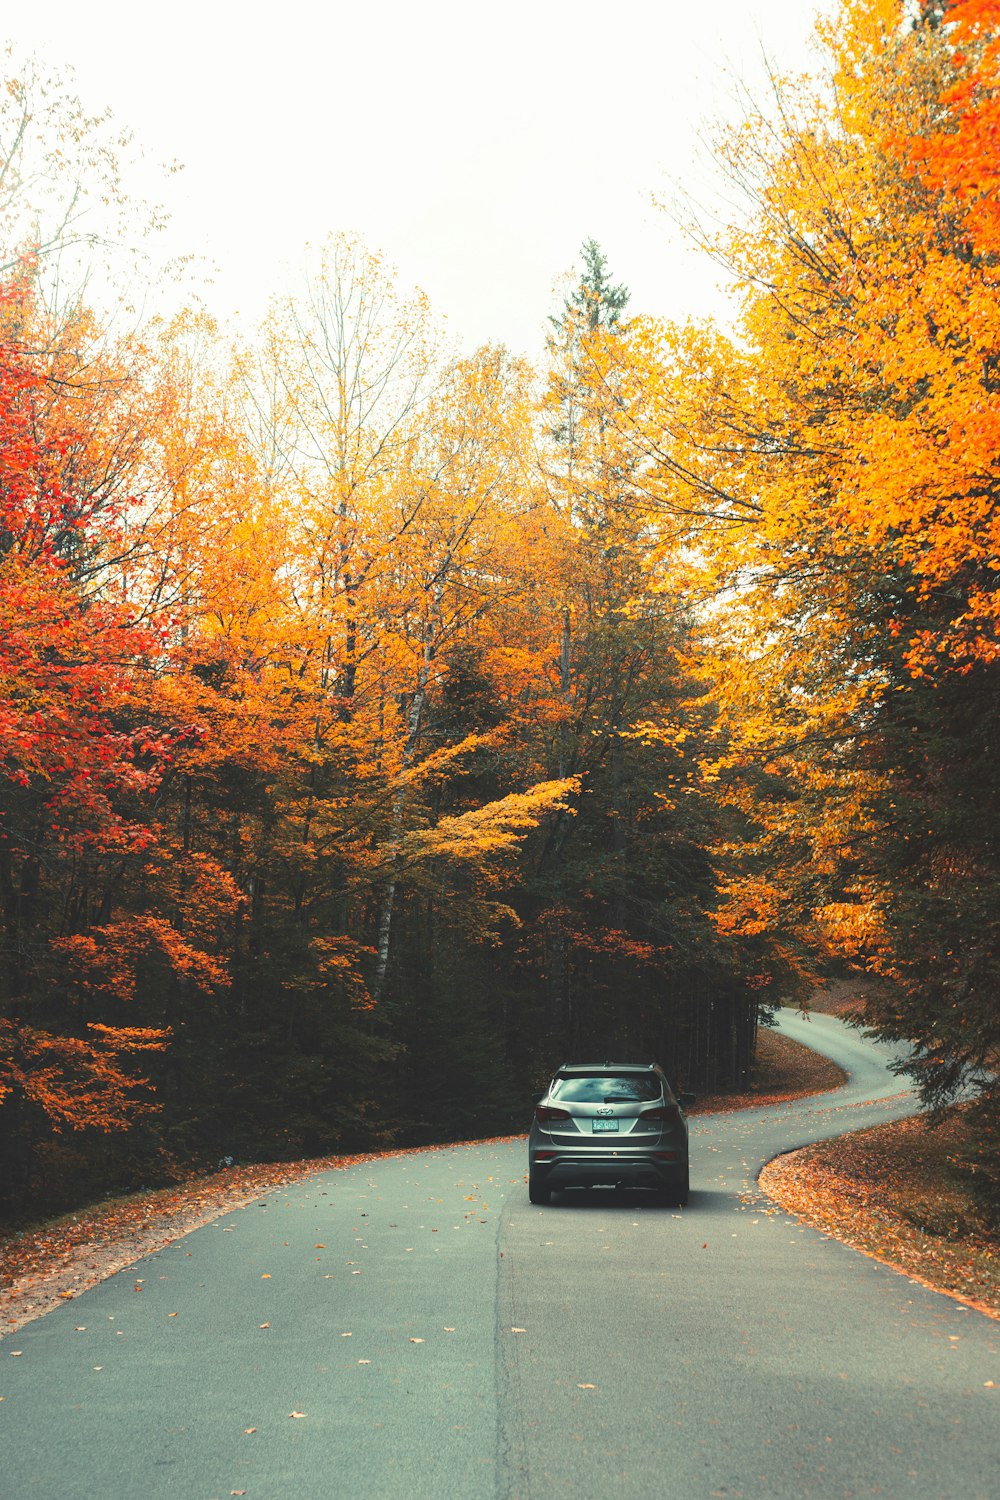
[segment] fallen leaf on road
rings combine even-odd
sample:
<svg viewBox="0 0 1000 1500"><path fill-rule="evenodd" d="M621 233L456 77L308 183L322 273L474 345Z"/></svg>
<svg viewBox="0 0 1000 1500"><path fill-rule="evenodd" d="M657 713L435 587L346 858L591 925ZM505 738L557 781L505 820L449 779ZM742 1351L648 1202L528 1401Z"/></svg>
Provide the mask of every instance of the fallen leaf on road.
<svg viewBox="0 0 1000 1500"><path fill-rule="evenodd" d="M296 1418L296 1419L305 1417L305 1413L300 1411L293 1411L287 1415L291 1418Z"/></svg>
<svg viewBox="0 0 1000 1500"><path fill-rule="evenodd" d="M190 1177L168 1189L144 1196L138 1205L131 1199L82 1217L63 1232L67 1238L61 1249L86 1258L85 1272L73 1296L104 1277L134 1264L136 1254L160 1250L191 1228L254 1200L266 1209L258 1194L300 1179L304 1168L339 1170L401 1154L396 1148L382 1152L228 1169L203 1177ZM49 1283L63 1267L55 1262L49 1236L32 1231L5 1243L0 1256L0 1275L5 1285L5 1324L15 1321L6 1314L8 1307L24 1320L22 1307L34 1308L38 1294L24 1285L26 1277L41 1273ZM65 1280L45 1294L55 1303ZM96 1264L92 1262L95 1244L102 1248ZM12 1282L11 1301L7 1304L7 1282ZM231 1226L218 1226L222 1232L234 1232ZM191 1250L183 1253L184 1258L194 1258ZM388 1227L399 1228L395 1220Z"/></svg>
<svg viewBox="0 0 1000 1500"><path fill-rule="evenodd" d="M578 1388L583 1389L596 1389L596 1385L592 1383L578 1383Z"/></svg>
<svg viewBox="0 0 1000 1500"><path fill-rule="evenodd" d="M266 1329L270 1327L270 1322L265 1322L258 1326L262 1329Z"/></svg>
<svg viewBox="0 0 1000 1500"><path fill-rule="evenodd" d="M443 1331L447 1332L451 1332L456 1331L454 1327L449 1327L445 1326Z"/></svg>
<svg viewBox="0 0 1000 1500"><path fill-rule="evenodd" d="M24 1352L20 1350L16 1350L11 1352L11 1357L21 1357Z"/></svg>
<svg viewBox="0 0 1000 1500"><path fill-rule="evenodd" d="M425 1341L423 1338L411 1337L409 1341L415 1343L422 1343Z"/></svg>
<svg viewBox="0 0 1000 1500"><path fill-rule="evenodd" d="M372 1361L369 1359L359 1359L358 1362L359 1365L369 1365Z"/></svg>
<svg viewBox="0 0 1000 1500"><path fill-rule="evenodd" d="M86 1331L87 1325L80 1325L76 1326L74 1331Z"/></svg>
<svg viewBox="0 0 1000 1500"><path fill-rule="evenodd" d="M354 1335L350 1332L342 1332L340 1337L350 1337Z"/></svg>
<svg viewBox="0 0 1000 1500"><path fill-rule="evenodd" d="M511 1330L512 1333L523 1333L527 1331L525 1328L519 1327L512 1327Z"/></svg>
<svg viewBox="0 0 1000 1500"><path fill-rule="evenodd" d="M261 1279L272 1279L271 1273L262 1273Z"/></svg>
<svg viewBox="0 0 1000 1500"><path fill-rule="evenodd" d="M253 1434L257 1432L257 1427L250 1427L243 1430L244 1434L248 1435Z"/></svg>
<svg viewBox="0 0 1000 1500"><path fill-rule="evenodd" d="M326 1244L319 1243L314 1246L314 1248L321 1249L327 1248Z"/></svg>

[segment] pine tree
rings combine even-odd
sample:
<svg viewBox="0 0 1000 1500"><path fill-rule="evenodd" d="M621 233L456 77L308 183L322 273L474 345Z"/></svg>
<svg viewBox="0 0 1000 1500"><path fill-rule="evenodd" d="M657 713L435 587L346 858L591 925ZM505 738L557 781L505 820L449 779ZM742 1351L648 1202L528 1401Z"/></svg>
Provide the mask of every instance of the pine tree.
<svg viewBox="0 0 1000 1500"><path fill-rule="evenodd" d="M552 361L549 401L560 413L549 433L565 451L567 465L571 471L575 455L582 404L586 401L588 386L584 348L587 339L601 332L614 333L619 332L619 320L628 303L630 294L625 284L613 285L608 273L607 260L597 241L591 237L581 247L583 266L578 283L564 301L562 313L549 319L553 331L547 342Z"/></svg>
<svg viewBox="0 0 1000 1500"><path fill-rule="evenodd" d="M579 283L565 301L563 317L550 320L556 329L564 328L570 320L576 321L580 327L593 331L601 327L614 330L629 301L630 293L624 284L612 285L608 271L607 258L596 240L590 238L582 245L583 268Z"/></svg>

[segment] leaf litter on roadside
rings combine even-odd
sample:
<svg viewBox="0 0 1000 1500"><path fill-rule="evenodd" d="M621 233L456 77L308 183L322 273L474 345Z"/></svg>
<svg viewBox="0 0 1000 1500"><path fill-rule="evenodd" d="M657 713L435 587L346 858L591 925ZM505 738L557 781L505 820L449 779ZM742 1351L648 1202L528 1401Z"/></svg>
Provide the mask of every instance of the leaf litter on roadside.
<svg viewBox="0 0 1000 1500"><path fill-rule="evenodd" d="M931 1126L920 1116L819 1143L775 1160L761 1173L760 1184L766 1193L805 1222L931 1286L964 1299L991 1316L1000 1318L1000 1238L981 1213L958 1167L964 1128L961 1111L956 1111L939 1126Z"/></svg>

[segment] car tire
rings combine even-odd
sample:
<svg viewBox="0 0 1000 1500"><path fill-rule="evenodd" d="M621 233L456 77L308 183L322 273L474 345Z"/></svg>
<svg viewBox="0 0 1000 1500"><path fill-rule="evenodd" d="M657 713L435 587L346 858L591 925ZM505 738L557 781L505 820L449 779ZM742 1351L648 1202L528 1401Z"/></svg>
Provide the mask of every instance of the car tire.
<svg viewBox="0 0 1000 1500"><path fill-rule="evenodd" d="M685 1167L683 1171L665 1191L664 1197L667 1202L673 1205L682 1207L687 1206L689 1199L689 1168Z"/></svg>
<svg viewBox="0 0 1000 1500"><path fill-rule="evenodd" d="M551 1189L541 1184L537 1178L529 1174L528 1181L528 1188L529 1200L532 1204L547 1205L551 1202Z"/></svg>

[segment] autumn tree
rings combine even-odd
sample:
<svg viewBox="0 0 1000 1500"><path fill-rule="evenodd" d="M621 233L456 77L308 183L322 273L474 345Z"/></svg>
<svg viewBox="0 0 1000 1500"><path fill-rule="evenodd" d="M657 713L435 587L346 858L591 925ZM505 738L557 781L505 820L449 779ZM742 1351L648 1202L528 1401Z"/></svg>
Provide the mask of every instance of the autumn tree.
<svg viewBox="0 0 1000 1500"><path fill-rule="evenodd" d="M9 1157L26 1184L42 1162L83 1163L55 1142L55 1126L129 1131L130 1172L165 1174L198 1157L298 1154L517 1125L530 1083L562 1049L649 1052L691 1082L745 1083L756 1017L795 966L775 933L766 858L788 867L831 826L820 762L812 780L766 766L748 800L743 773L765 730L765 702L741 718L732 661L765 569L698 535L702 520L759 524L765 498L734 499L747 455L718 446L718 410L682 402L654 330L626 314L627 298L593 240L554 329L541 403L535 373L498 347L459 358L445 349L421 295L402 296L389 268L358 241L336 236L319 249L305 287L277 299L256 338L231 343L201 311L114 335L82 301L46 308L32 263L0 307L5 376L1 669L5 687L3 1023ZM732 605L728 640L703 588L709 571ZM818 658L802 656L812 720L822 714ZM126 1063L129 1050L144 1050L157 1114ZM731 371L748 411L757 397L749 360ZM769 535L805 553L804 516ZM707 370L719 349L685 340L675 348ZM817 806L798 826L778 805ZM678 458L678 432L698 448L697 461Z"/></svg>
<svg viewBox="0 0 1000 1500"><path fill-rule="evenodd" d="M284 305L266 325L259 347L239 349L227 374L210 330L183 321L165 334L156 435L160 526L152 575L171 623L171 663L152 693L164 723L187 726L155 813L159 843L185 868L225 873L241 897L215 942L232 979L210 1009L178 990L171 1014L184 1043L173 1046L163 1086L192 1104L191 1138L228 1127L230 1137L279 1128L285 1141L320 1149L351 1129L362 1142L382 1128L375 1080L397 1054L417 1005L413 978L392 955L408 948L417 910L445 912L459 942L487 941L504 909L495 882L526 832L571 795L570 780L536 776L500 786L474 804L441 796L471 757L486 752L496 720L453 736L437 709L452 673L469 652L498 649L528 570L522 552L532 504L524 482L529 449L527 374L499 350L438 367L412 352L422 313L393 302L385 275L358 247L337 242L304 304ZM158 899L155 885L134 883L136 914ZM288 1078L308 1079L288 1109Z"/></svg>
<svg viewBox="0 0 1000 1500"><path fill-rule="evenodd" d="M114 983L72 995L64 989L67 967L83 930L93 946L109 936L110 890L121 864L141 855L149 840L133 809L158 784L168 746L126 708L134 675L158 643L124 606L88 593L80 560L87 557L95 509L100 538L107 538L108 510L99 501L90 505L63 485L65 430L46 435L47 382L13 334L30 326L30 301L21 288L3 291L0 350L0 679L4 685L0 727L0 897L4 930L0 951L0 1100L5 1178L14 1196L25 1190L29 1143L47 1121L50 1128L122 1130L150 1103L140 1078L128 1069L128 1054L162 1047L166 1032L143 1024L129 1011L131 959L120 951ZM166 931L149 936L163 947L167 962L181 960Z"/></svg>
<svg viewBox="0 0 1000 1500"><path fill-rule="evenodd" d="M851 955L891 982L887 999L869 1014L884 1036L916 1042L912 1070L932 1103L948 1099L972 1069L980 1078L983 1119L993 1110L990 1071L998 1049L994 995L997 782L990 763L996 728L995 280L984 177L994 76L987 6L960 6L915 18L893 0L853 0L819 31L829 61L825 84L776 84L775 110L749 119L720 142L720 161L747 204L747 219L706 245L731 267L743 293L739 342L706 328L634 330L635 383L657 400L636 435L654 462L648 497L667 545L684 533L701 573L716 659L716 696L730 741L705 770L754 833L750 846L735 850L726 923L734 933L771 932L803 953Z"/></svg>
<svg viewBox="0 0 1000 1500"><path fill-rule="evenodd" d="M550 345L551 367L540 417L548 432L540 453L554 566L546 582L551 708L547 726L551 763L582 778L584 794L573 819L556 818L539 847L528 958L545 974L549 993L547 1033L556 1050L649 1051L693 1081L738 1081L747 1075L759 995L747 998L735 945L719 937L710 918L717 880L707 845L718 835L710 802L697 789L697 747L711 739L711 718L698 677L696 627L680 552L649 558L654 538L648 515L649 454L633 437L646 399L631 382L626 287L613 284L603 254L592 240L584 247L579 285L566 301Z"/></svg>

